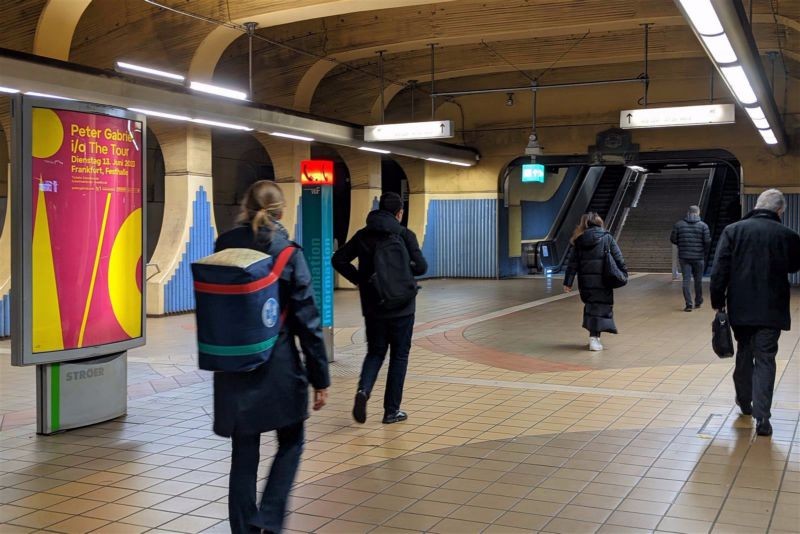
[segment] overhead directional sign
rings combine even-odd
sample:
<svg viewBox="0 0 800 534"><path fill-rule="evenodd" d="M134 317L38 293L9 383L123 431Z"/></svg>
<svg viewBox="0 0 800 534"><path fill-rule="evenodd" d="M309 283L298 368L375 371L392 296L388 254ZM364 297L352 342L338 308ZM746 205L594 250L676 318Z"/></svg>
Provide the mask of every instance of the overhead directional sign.
<svg viewBox="0 0 800 534"><path fill-rule="evenodd" d="M449 120L443 120L439 121L417 122L407 123L385 124L364 127L364 141L387 141L410 140L431 139L452 138L454 134L453 122Z"/></svg>
<svg viewBox="0 0 800 534"><path fill-rule="evenodd" d="M620 127L624 129L706 125L713 124L729 124L735 122L735 109L734 104L716 104L712 105L705 105L621 110L620 115Z"/></svg>

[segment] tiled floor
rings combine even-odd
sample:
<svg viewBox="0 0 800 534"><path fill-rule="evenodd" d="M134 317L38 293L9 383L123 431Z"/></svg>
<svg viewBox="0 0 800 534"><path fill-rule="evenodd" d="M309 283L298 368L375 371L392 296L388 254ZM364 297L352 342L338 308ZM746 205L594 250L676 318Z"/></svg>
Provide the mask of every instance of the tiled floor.
<svg viewBox="0 0 800 534"><path fill-rule="evenodd" d="M578 298L561 294L559 280L524 280L497 282L429 281L420 296L417 327L404 405L411 417L404 423L384 427L379 420L380 394L370 404L372 418L363 427L350 420L350 403L364 349L355 293L337 293L337 357L330 405L308 421L306 453L292 498L286 529L299 532L539 532L558 533L601 532L800 532L800 367L797 350L800 328L781 337L772 439L754 437L751 419L740 417L732 405L731 362L717 360L709 346L710 309L683 314L679 287L667 277L652 275L639 278L617 294L616 312L620 335L603 337L608 349L599 355L584 351ZM230 444L210 431L211 388L208 375L197 371L193 356L193 319L189 315L149 321L149 346L129 353L129 413L119 420L50 437L35 436L33 422L35 404L33 371L0 365L0 532L227 532L226 484ZM264 457L273 450L272 436L264 436ZM794 317L799 317L800 298L792 298ZM0 358L7 358L7 344L0 344ZM269 462L262 462L262 478Z"/></svg>

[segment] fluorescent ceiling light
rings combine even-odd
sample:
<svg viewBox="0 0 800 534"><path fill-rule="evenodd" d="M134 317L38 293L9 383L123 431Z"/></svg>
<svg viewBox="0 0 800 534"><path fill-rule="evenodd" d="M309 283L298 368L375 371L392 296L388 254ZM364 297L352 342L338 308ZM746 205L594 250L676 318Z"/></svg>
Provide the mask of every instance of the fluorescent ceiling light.
<svg viewBox="0 0 800 534"><path fill-rule="evenodd" d="M681 5L687 14L692 24L701 35L715 35L723 33L723 28L714 9L709 0L679 0Z"/></svg>
<svg viewBox="0 0 800 534"><path fill-rule="evenodd" d="M0 93L4 93L13 94L19 93L19 90L11 88L0 86Z"/></svg>
<svg viewBox="0 0 800 534"><path fill-rule="evenodd" d="M451 161L437 158L432 157L428 157L427 160L428 161L439 163L449 164L452 163Z"/></svg>
<svg viewBox="0 0 800 534"><path fill-rule="evenodd" d="M744 108L752 120L765 119L765 115L761 107L749 107Z"/></svg>
<svg viewBox="0 0 800 534"><path fill-rule="evenodd" d="M757 103L757 99L743 68L740 66L733 66L729 67L720 67L723 76L739 101L745 105Z"/></svg>
<svg viewBox="0 0 800 534"><path fill-rule="evenodd" d="M472 166L471 164L453 161L449 161L450 164L458 166L466 167L470 167Z"/></svg>
<svg viewBox="0 0 800 534"><path fill-rule="evenodd" d="M391 152L387 150L380 149L364 146L360 146L359 150L377 153L382 154L390 154Z"/></svg>
<svg viewBox="0 0 800 534"><path fill-rule="evenodd" d="M67 100L73 101L74 99L61 96L44 93L34 92L26 92L23 94L30 96L48 98Z"/></svg>
<svg viewBox="0 0 800 534"><path fill-rule="evenodd" d="M242 91L199 82L192 81L190 84L191 89L202 92L239 100L247 100L247 93Z"/></svg>
<svg viewBox="0 0 800 534"><path fill-rule="evenodd" d="M717 63L724 64L736 62L738 59L725 33L713 36L701 36L703 41L708 49L713 58Z"/></svg>
<svg viewBox="0 0 800 534"><path fill-rule="evenodd" d="M230 123L215 121L204 119L190 119L194 122L200 124L225 128L244 131L251 131L254 129L244 126Z"/></svg>
<svg viewBox="0 0 800 534"><path fill-rule="evenodd" d="M184 81L185 77L181 75L156 69L138 65L120 61L116 62L117 67L124 70L128 70L152 75L182 82Z"/></svg>
<svg viewBox="0 0 800 534"><path fill-rule="evenodd" d="M187 116L179 115L168 113L145 109L137 108L128 108L129 110L151 116L169 119L176 120L187 121L191 121L191 118Z"/></svg>
<svg viewBox="0 0 800 534"><path fill-rule="evenodd" d="M278 132L271 132L270 135L294 140L309 142L313 142L314 138L303 136Z"/></svg>
<svg viewBox="0 0 800 534"><path fill-rule="evenodd" d="M755 126L759 129L769 129L770 125L767 119L752 119L753 122Z"/></svg>
<svg viewBox="0 0 800 534"><path fill-rule="evenodd" d="M759 132L766 143L772 145L778 143L777 139L772 130L770 129L758 129Z"/></svg>

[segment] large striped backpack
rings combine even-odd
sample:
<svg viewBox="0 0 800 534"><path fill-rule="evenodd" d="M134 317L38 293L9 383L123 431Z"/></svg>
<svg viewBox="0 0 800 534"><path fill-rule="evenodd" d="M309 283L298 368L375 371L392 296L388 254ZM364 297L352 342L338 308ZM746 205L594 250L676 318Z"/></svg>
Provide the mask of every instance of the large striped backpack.
<svg viewBox="0 0 800 534"><path fill-rule="evenodd" d="M296 246L288 246L274 258L257 250L238 248L226 249L206 257L192 264L196 304L196 316L199 368L207 371L240 372L249 371L269 361L285 315L281 310L278 281Z"/></svg>

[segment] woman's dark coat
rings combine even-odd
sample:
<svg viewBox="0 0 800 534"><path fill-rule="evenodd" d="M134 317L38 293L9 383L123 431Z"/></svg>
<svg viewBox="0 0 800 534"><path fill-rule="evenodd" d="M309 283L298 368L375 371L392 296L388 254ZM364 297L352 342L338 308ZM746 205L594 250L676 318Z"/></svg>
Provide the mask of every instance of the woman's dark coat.
<svg viewBox="0 0 800 534"><path fill-rule="evenodd" d="M581 300L585 303L584 310L583 327L591 332L607 332L616 334L617 330L613 318L613 289L607 288L603 282L603 268L606 248L607 246L620 268L627 273L627 269L621 252L616 242L608 232L599 227L590 227L575 240L569 259L564 281L565 286L572 287L577 273Z"/></svg>
<svg viewBox="0 0 800 534"><path fill-rule="evenodd" d="M298 248L285 268L279 280L281 308L288 311L287 318L268 362L252 371L240 373L214 373L214 432L221 436L257 434L285 427L305 420L308 416L308 382L316 389L326 389L330 384L327 357L321 327L320 315L314 300L311 276L302 251ZM273 234L263 228L256 240L250 226L240 226L219 236L215 246L215 251L231 248L251 248L277 257L280 251L291 244L278 226ZM305 366L301 360L295 341L296 336L305 356Z"/></svg>

